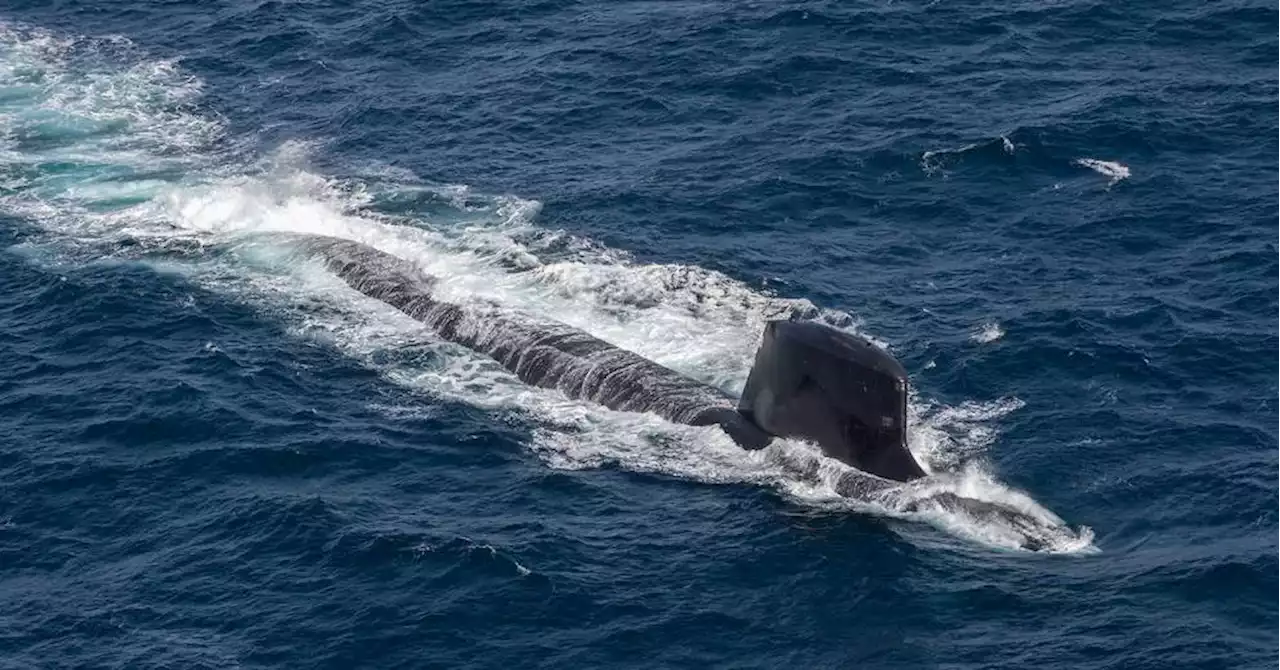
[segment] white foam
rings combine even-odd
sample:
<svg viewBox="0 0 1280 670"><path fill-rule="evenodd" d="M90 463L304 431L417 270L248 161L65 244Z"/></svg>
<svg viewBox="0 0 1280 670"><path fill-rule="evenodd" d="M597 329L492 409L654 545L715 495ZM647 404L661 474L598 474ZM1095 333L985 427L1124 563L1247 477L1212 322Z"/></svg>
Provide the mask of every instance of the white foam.
<svg viewBox="0 0 1280 670"><path fill-rule="evenodd" d="M464 186L424 184L403 170L372 170L351 179L330 179L307 168L311 144L291 143L249 165L216 151L223 124L194 112L200 84L167 61L132 60L128 43L59 39L45 33L0 27L0 98L22 129L46 115L111 122L93 134L68 134L52 147L10 139L0 155L0 165L33 168L52 158L77 162L74 178L40 175L0 201L0 208L44 226L52 240L116 250L116 239L181 252L156 265L255 307L299 337L324 343L376 370L386 379L424 397L422 405L382 408L392 417L431 412L442 401L462 402L526 422L533 428L530 449L551 467L577 469L606 465L712 483L754 483L805 504L919 520L995 546L1015 546L1015 532L1047 534L1046 546L1091 546L1086 530L1070 530L1031 500L982 473L931 478L926 488L894 486L871 500L850 501L836 490L851 469L798 441L778 440L762 451L744 452L717 428L675 425L653 416L615 412L523 384L493 361L431 337L418 322L349 288L317 264L301 263L257 233L283 231L349 238L410 260L441 280L438 288L446 299L490 301L560 320L729 391L742 389L765 320L796 315L856 331L859 323L850 315L763 293L722 274L692 266L633 263L626 253L536 225L537 200L479 194ZM916 397L911 402L912 450L931 471L950 470L979 456L995 438L998 418L1021 405L1016 399L949 407ZM1037 521L1031 531L1021 531L920 502L944 488L983 499L1011 499ZM438 205L436 214L403 216L378 212L378 203L413 202L422 197ZM26 71L39 71L49 82L47 90L6 97ZM157 164L175 173L171 178L152 177Z"/></svg>
<svg viewBox="0 0 1280 670"><path fill-rule="evenodd" d="M1022 549L1029 541L1049 553L1096 553L1091 529L1083 527L1076 531L1070 530L1060 518L1025 493L1001 484L980 465L971 464L958 471L929 478L899 494L905 497L915 496L927 503L942 493L950 493L962 498L994 504L1005 510L1016 510L1017 514L987 514L943 506L923 509L921 513L932 523L962 537L993 546L1013 550Z"/></svg>
<svg viewBox="0 0 1280 670"><path fill-rule="evenodd" d="M982 146L984 142L973 142L957 148L930 150L923 152L921 156L921 167L924 172L931 176L941 172L945 175L945 168L950 160L972 150Z"/></svg>
<svg viewBox="0 0 1280 670"><path fill-rule="evenodd" d="M974 331L970 338L972 341L983 344L994 342L1002 338L1006 334L999 322L991 321L981 325L981 327Z"/></svg>
<svg viewBox="0 0 1280 670"><path fill-rule="evenodd" d="M1112 186L1121 181L1130 177L1131 172L1129 167L1117 162L1107 161L1091 158L1081 158L1073 161L1073 164L1091 169L1109 178L1108 187Z"/></svg>
<svg viewBox="0 0 1280 670"><path fill-rule="evenodd" d="M908 407L910 431L909 446L916 457L930 472L949 471L980 459L998 437L997 424L1003 417L1023 407L1025 403L1016 397L1007 397L985 402L967 401L957 406L948 406L923 398L914 392Z"/></svg>

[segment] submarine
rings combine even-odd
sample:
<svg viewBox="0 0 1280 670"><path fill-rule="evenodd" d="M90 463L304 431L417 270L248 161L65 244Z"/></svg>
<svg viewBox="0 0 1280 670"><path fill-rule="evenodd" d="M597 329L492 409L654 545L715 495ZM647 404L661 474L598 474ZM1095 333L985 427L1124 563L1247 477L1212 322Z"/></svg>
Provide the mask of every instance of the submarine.
<svg viewBox="0 0 1280 670"><path fill-rule="evenodd" d="M776 320L767 323L741 398L562 323L484 305L462 305L441 300L434 295L435 279L420 271L414 263L352 240L315 235L287 235L299 254L320 262L353 289L392 306L436 332L442 338L494 359L525 383L625 412L651 412L673 422L696 426L717 426L745 450L763 449L775 438L798 438L819 446L823 454L888 483L913 481L927 474L908 449L907 420L908 379L905 370L890 354L867 339L815 322Z"/></svg>
<svg viewBox="0 0 1280 670"><path fill-rule="evenodd" d="M412 262L352 240L302 233L255 233L275 244L284 243L296 259L317 262L358 292L392 306L434 331L439 337L494 359L525 383L625 412L650 412L675 423L718 427L743 449L760 451L779 438L795 438L816 445L824 455L851 466L828 480L837 495L899 513L959 512L987 530L1005 534L1017 549L1034 551L1049 550L1080 539L1054 514L1005 501L988 501L960 494L925 471L908 448L907 407L909 384L905 370L890 354L867 339L819 323L795 320L767 321L743 392L739 398L563 323L485 303L456 304L436 296L436 281ZM823 476L821 463L786 450L773 454L806 476Z"/></svg>

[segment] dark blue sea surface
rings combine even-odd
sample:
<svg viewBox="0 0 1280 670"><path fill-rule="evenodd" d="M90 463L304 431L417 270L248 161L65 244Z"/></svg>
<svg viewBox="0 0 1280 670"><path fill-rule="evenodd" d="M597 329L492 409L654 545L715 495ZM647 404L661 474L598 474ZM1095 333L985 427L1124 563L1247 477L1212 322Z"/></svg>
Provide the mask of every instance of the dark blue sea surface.
<svg viewBox="0 0 1280 670"><path fill-rule="evenodd" d="M1265 668L1277 662L1277 10L1273 3L879 0L869 2L252 0L5 0L0 18L0 668L490 668L559 667L876 668ZM897 506L841 498L830 483L843 467L790 440L748 454L718 431L612 411L534 388L271 243L263 230L350 237L419 264L447 295L559 319L731 392L740 391L766 319L818 319L883 342L913 376L911 448L933 473L926 486L1016 507L1038 521L1031 529L922 504Z"/></svg>

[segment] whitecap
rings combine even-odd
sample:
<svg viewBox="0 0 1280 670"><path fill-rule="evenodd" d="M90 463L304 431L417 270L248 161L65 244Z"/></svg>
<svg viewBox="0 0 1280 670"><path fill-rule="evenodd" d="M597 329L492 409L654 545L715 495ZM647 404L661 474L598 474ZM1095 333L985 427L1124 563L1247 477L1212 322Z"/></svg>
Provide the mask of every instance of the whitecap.
<svg viewBox="0 0 1280 670"><path fill-rule="evenodd" d="M1081 158L1073 161L1073 165L1089 168L1109 178L1108 187L1115 185L1117 183L1130 177L1131 172L1129 167L1117 162L1111 161L1107 161L1091 158Z"/></svg>
<svg viewBox="0 0 1280 670"><path fill-rule="evenodd" d="M991 321L983 324L971 334L970 339L975 342L983 344L994 342L1002 338L1006 334L999 322Z"/></svg>

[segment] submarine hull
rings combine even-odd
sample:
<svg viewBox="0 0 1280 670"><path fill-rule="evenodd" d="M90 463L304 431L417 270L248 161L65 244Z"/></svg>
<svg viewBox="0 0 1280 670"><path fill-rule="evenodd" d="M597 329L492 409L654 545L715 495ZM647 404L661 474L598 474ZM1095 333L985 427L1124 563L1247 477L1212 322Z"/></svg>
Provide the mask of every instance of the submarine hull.
<svg viewBox="0 0 1280 670"><path fill-rule="evenodd" d="M503 309L481 305L461 305L437 299L433 293L434 280L408 261L354 241L320 236L299 236L294 240L300 253L315 259L357 291L388 304L429 327L444 338L492 358L527 384L560 391L573 398L590 401L618 411L651 412L676 423L719 426L739 445L749 450L766 447L773 436L760 429L735 410L736 399L717 389L570 326Z"/></svg>

